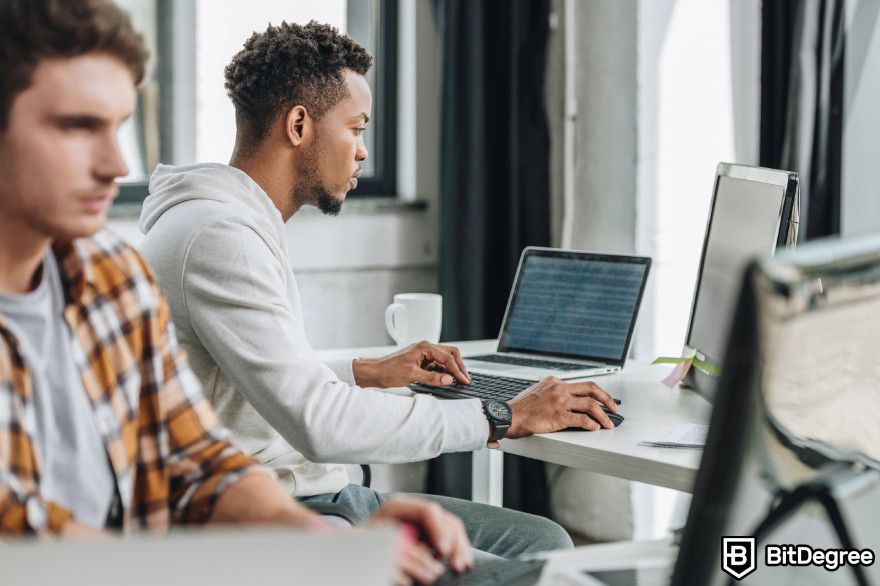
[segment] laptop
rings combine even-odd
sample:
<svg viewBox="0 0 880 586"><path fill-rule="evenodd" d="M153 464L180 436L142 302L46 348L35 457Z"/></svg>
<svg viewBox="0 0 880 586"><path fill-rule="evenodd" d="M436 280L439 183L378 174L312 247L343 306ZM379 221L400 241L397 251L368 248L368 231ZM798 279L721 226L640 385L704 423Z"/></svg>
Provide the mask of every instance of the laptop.
<svg viewBox="0 0 880 586"><path fill-rule="evenodd" d="M465 363L470 373L537 381L552 375L565 380L618 372L624 366L651 263L648 257L614 255L549 248L527 247L522 254L500 331L496 351L490 354L466 357Z"/></svg>
<svg viewBox="0 0 880 586"><path fill-rule="evenodd" d="M0 583L12 585L49 586L60 584L67 586L190 586L194 584L229 585L257 584L268 585L307 584L311 586L335 586L341 584L391 584L394 578L396 533L392 528L345 531L310 532L292 528L251 526L233 528L177 529L167 535L139 534L96 540L41 541L26 538L0 540Z"/></svg>

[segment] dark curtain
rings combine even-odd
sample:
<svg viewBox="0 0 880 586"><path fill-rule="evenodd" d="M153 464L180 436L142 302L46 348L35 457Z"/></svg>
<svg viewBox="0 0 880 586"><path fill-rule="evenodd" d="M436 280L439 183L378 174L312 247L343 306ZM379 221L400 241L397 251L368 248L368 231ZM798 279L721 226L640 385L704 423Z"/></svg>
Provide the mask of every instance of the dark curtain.
<svg viewBox="0 0 880 586"><path fill-rule="evenodd" d="M809 239L836 234L840 232L842 118L845 33L843 20L844 0L762 0L762 71L760 145L760 165L795 171L799 173L801 190L801 233Z"/></svg>
<svg viewBox="0 0 880 586"><path fill-rule="evenodd" d="M543 98L549 13L549 0L437 0L436 5L442 50L441 154L440 167L440 289L444 299L443 339L451 340L492 338L497 336L521 251L525 246L550 244L549 133ZM550 513L543 463L505 455L505 506L540 514ZM444 456L433 463L429 471L429 491L466 498L470 497L470 454Z"/></svg>

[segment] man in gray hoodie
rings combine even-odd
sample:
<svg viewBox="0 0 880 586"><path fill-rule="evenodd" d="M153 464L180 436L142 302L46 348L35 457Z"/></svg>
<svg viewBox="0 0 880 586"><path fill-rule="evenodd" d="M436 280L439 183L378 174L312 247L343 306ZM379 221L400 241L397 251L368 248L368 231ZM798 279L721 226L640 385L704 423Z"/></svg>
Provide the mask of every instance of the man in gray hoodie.
<svg viewBox="0 0 880 586"><path fill-rule="evenodd" d="M226 69L226 87L236 109L237 140L230 164L203 164L178 168L158 166L142 211L143 253L154 268L170 302L179 337L218 414L245 451L273 469L295 498L341 502L365 517L382 502L383 495L349 482L343 463L394 463L424 460L446 452L479 450L498 435L480 400L441 401L425 394L409 397L379 392L376 387L400 387L419 380L434 385L469 381L458 351L453 347L421 343L377 361L320 362L305 336L299 297L285 244L284 223L306 204L337 214L348 191L356 187L360 164L367 156L362 134L369 119L372 97L364 76L373 61L366 51L334 28L314 23L304 26L284 23L252 36ZM601 408L617 409L611 397L593 383L568 384L553 378L540 382L509 403L513 418L506 437L518 437L576 426L591 430L614 427ZM570 546L569 536L556 524L540 517L455 499L432 497L462 518L475 548L503 556ZM425 365L442 364L444 372L428 371Z"/></svg>

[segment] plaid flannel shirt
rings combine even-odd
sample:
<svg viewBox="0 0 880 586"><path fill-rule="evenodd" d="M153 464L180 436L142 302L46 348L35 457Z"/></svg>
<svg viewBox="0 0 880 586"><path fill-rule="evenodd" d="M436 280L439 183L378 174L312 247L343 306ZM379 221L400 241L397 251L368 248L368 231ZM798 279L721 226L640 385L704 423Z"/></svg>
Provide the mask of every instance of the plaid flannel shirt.
<svg viewBox="0 0 880 586"><path fill-rule="evenodd" d="M176 340L166 302L148 267L136 251L104 231L92 238L77 240L56 250L66 296L64 317L72 334L73 354L114 474L119 498L123 531L135 528L166 530L172 522L195 523L207 521L218 496L243 474L257 465L231 444L227 430L220 425ZM41 456L34 442L36 421L31 374L16 340L0 316L0 533L58 532L72 515L59 504L46 501L40 495Z"/></svg>

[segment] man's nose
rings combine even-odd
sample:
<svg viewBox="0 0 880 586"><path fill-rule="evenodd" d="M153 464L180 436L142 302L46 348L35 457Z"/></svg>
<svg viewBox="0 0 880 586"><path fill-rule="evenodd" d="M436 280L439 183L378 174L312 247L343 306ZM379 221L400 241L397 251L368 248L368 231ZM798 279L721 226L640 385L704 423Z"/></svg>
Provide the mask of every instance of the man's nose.
<svg viewBox="0 0 880 586"><path fill-rule="evenodd" d="M98 156L97 173L100 177L107 180L111 180L128 175L129 170L121 151L116 135L114 134L106 140L102 142Z"/></svg>
<svg viewBox="0 0 880 586"><path fill-rule="evenodd" d="M359 138L358 146L355 157L357 161L361 162L368 158L368 152L363 138Z"/></svg>

